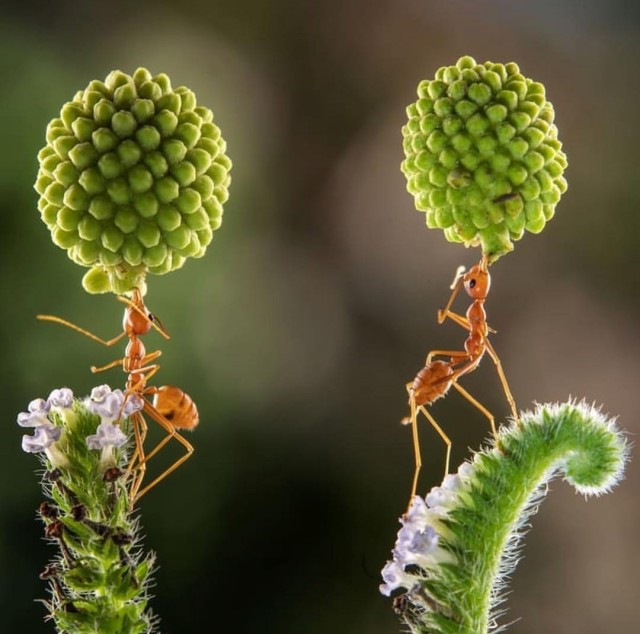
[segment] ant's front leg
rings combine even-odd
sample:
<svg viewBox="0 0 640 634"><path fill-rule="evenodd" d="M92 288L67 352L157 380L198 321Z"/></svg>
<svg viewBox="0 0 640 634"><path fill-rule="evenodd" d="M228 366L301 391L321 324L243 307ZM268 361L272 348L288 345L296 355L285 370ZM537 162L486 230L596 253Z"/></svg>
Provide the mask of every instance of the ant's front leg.
<svg viewBox="0 0 640 634"><path fill-rule="evenodd" d="M469 355L466 351L452 350L433 350L428 353L425 362L425 366L428 366L432 361L434 356L438 356L445 357L450 359L452 364L454 365L468 359Z"/></svg>

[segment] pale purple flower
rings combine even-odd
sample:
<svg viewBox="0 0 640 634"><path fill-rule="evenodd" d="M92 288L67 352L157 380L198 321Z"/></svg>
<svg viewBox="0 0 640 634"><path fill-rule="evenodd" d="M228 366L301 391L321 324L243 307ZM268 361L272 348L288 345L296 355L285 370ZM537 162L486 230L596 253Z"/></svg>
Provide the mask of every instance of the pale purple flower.
<svg viewBox="0 0 640 634"><path fill-rule="evenodd" d="M111 389L109 385L104 384L93 388L89 397L91 401L96 402L102 402L107 394L111 393Z"/></svg>
<svg viewBox="0 0 640 634"><path fill-rule="evenodd" d="M408 532L401 537L400 532L398 536L398 540L393 551L394 559L404 567L411 564L415 564L425 569L437 561L439 537L433 526L427 526L419 530Z"/></svg>
<svg viewBox="0 0 640 634"><path fill-rule="evenodd" d="M474 468L473 464L465 460L460 466L457 473L461 480L466 481L470 479L473 472Z"/></svg>
<svg viewBox="0 0 640 634"><path fill-rule="evenodd" d="M73 404L74 396L72 390L68 388L62 388L58 389L54 389L49 396L47 403L52 407L57 407L63 409L70 409Z"/></svg>
<svg viewBox="0 0 640 634"><path fill-rule="evenodd" d="M410 590L429 576L429 570L444 563L451 563L455 560L452 554L440 545L440 538L446 534L446 529L441 520L448 515L449 510L456 500L462 481L460 475L447 475L440 487L434 487L426 497L414 496L408 510L400 519L402 526L398 532L393 552L393 560L388 562L382 570L383 583L380 587L380 592L389 596L393 590L401 587Z"/></svg>
<svg viewBox="0 0 640 634"><path fill-rule="evenodd" d="M380 592L386 596L390 596L393 591L401 587L409 590L415 585L418 580L417 576L405 572L403 566L395 561L388 561L381 572L384 583L379 586Z"/></svg>
<svg viewBox="0 0 640 634"><path fill-rule="evenodd" d="M39 398L31 401L28 406L28 412L22 412L18 414L17 421L18 424L23 427L36 427L49 422L48 417L50 406L48 402L43 399Z"/></svg>
<svg viewBox="0 0 640 634"><path fill-rule="evenodd" d="M86 441L88 448L94 450L103 449L107 447L120 447L127 441L127 437L120 427L109 421L104 421L98 426L96 435L87 436Z"/></svg>
<svg viewBox="0 0 640 634"><path fill-rule="evenodd" d="M404 526L413 525L423 525L428 521L429 511L425 499L420 496L415 495L412 500L410 506L405 515L401 518L401 522Z"/></svg>
<svg viewBox="0 0 640 634"><path fill-rule="evenodd" d="M133 393L130 393L125 397L126 399L123 411L123 415L126 419L134 413L142 410L144 405L144 399L137 394Z"/></svg>
<svg viewBox="0 0 640 634"><path fill-rule="evenodd" d="M46 451L55 442L61 437L62 429L49 422L45 422L36 426L32 436L27 435L23 435L22 440L22 450L29 453L36 453Z"/></svg>
<svg viewBox="0 0 640 634"><path fill-rule="evenodd" d="M140 411L143 407L144 401L139 395L131 393L125 394L119 389L111 390L106 384L93 389L90 397L87 402L87 407L94 413L99 415L103 421L114 421L122 418L126 418L135 412Z"/></svg>
<svg viewBox="0 0 640 634"><path fill-rule="evenodd" d="M94 413L99 415L103 421L113 421L119 418L122 412L124 398L121 390L110 391L102 396L101 400L94 400L93 395L94 390L92 396L88 404L89 409Z"/></svg>
<svg viewBox="0 0 640 634"><path fill-rule="evenodd" d="M447 491L452 492L456 492L460 488L461 484L460 477L456 474L448 474L444 477L441 487Z"/></svg>
<svg viewBox="0 0 640 634"><path fill-rule="evenodd" d="M450 495L448 491L441 487L433 487L427 495L425 499L427 506L432 510L441 508L446 507L450 499Z"/></svg>

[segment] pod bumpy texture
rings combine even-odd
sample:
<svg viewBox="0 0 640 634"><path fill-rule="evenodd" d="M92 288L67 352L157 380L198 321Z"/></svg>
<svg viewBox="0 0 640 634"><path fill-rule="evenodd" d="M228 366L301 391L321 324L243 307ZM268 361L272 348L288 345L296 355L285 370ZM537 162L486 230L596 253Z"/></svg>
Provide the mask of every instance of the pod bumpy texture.
<svg viewBox="0 0 640 634"><path fill-rule="evenodd" d="M472 57L461 58L454 66L439 68L434 80L423 80L418 87L418 100L407 108L408 122L403 128L405 158L401 168L407 179L407 190L414 196L416 208L426 213L427 227L443 229L448 240L482 248L483 254L495 259L513 249L513 241L520 239L526 231L538 234L554 214L556 205L567 188L563 173L567 165L567 159L557 135L552 104L546 100L544 86L523 76L515 63L503 64L487 62L478 65Z"/></svg>
<svg viewBox="0 0 640 634"><path fill-rule="evenodd" d="M49 123L46 134L47 144L38 155L40 167L35 187L40 197L38 206L43 220L50 229L54 243L63 248L74 262L91 268L82 281L88 292L126 292L136 287L143 287L146 273L163 274L181 267L188 257L202 257L222 219L223 205L228 198L231 162L225 153L226 144L213 120L212 110L197 105L194 93L184 86L173 90L169 78L163 74L153 76L143 67L131 75L118 71L111 72L104 81L93 81L61 109L60 116Z"/></svg>

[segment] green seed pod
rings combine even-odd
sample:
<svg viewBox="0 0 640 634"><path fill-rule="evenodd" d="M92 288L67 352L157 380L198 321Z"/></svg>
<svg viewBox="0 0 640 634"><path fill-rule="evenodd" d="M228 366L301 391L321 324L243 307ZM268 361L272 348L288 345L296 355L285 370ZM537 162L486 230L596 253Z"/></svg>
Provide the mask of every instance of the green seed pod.
<svg viewBox="0 0 640 634"><path fill-rule="evenodd" d="M73 261L90 269L83 279L83 286L90 293L114 292L121 293L144 287L146 273L163 274L181 267L188 257L201 257L221 223L222 205L228 198L231 162L226 155L226 145L209 109L196 104L195 94L183 87L173 90L168 77L162 74L153 77L146 69L140 68L131 76L119 71L110 72L104 82L94 81L62 107L59 118L51 120L46 132L47 145L38 154L40 168L34 187L40 196L38 208L55 244L66 250Z"/></svg>
<svg viewBox="0 0 640 634"><path fill-rule="evenodd" d="M553 106L546 99L543 85L522 76L516 64L477 63L469 56L460 58L455 66L439 68L434 80L423 80L418 87L418 100L407 108L408 122L402 129L405 158L401 168L407 179L407 189L414 196L416 208L426 213L427 227L443 229L447 240L481 247L483 254L494 260L513 249L513 241L520 239L525 231L539 233L554 213L556 205L567 188L563 173L567 165L567 158L557 137ZM63 146L67 139L63 136L57 139Z"/></svg>

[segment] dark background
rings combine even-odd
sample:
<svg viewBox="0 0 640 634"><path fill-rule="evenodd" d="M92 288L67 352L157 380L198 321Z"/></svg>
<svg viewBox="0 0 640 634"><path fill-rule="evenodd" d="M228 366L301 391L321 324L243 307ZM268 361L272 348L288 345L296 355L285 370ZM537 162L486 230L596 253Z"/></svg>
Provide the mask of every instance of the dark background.
<svg viewBox="0 0 640 634"><path fill-rule="evenodd" d="M428 231L404 185L400 128L419 81L468 53L480 61L517 61L526 75L545 84L569 161L569 190L543 235L528 236L492 268L493 286L487 305L493 336L519 407L576 396L605 406L633 436L638 431L639 207L639 4L631 1L488 1L364 0L207 2L202 0L82 3L58 0L49 10L29 0L4 4L0 14L0 229L2 356L0 386L3 426L0 453L0 631L51 632L35 599L46 593L38 574L52 554L33 515L41 497L34 471L35 459L22 453L15 417L31 400L65 384L81 395L104 380L120 387L124 378L118 370L97 379L87 369L120 355L70 331L35 322L40 311L63 316L106 337L119 332L122 307L109 296L88 296L79 285L83 272L53 245L37 211L33 184L46 124L77 89L117 68L130 73L141 65L194 89L199 102L213 108L235 166L224 222L205 257L168 276L150 279L147 303L174 335L167 344L150 334L148 348L163 347L162 368L157 380L183 387L200 406L201 426L191 437L196 455L141 503L147 546L157 551L159 565L153 603L165 633L213 631L230 619L239 633L384 634L401 631L387 599L378 594L379 570L388 558L410 486L413 459L409 429L398 424L407 411L404 383L413 377L430 348L460 347L465 334L454 325L438 327L435 318L458 264L473 265L479 253L446 242L440 231ZM638 467L631 463L626 481L611 495L587 502L557 482L538 514L513 583L507 620L522 617L511 632L590 633L636 631L639 599ZM488 435L486 421L454 392L433 410L454 441L453 464L457 464ZM509 412L490 361L463 384L501 419ZM423 490L439 482L444 456L442 442L424 425Z"/></svg>

